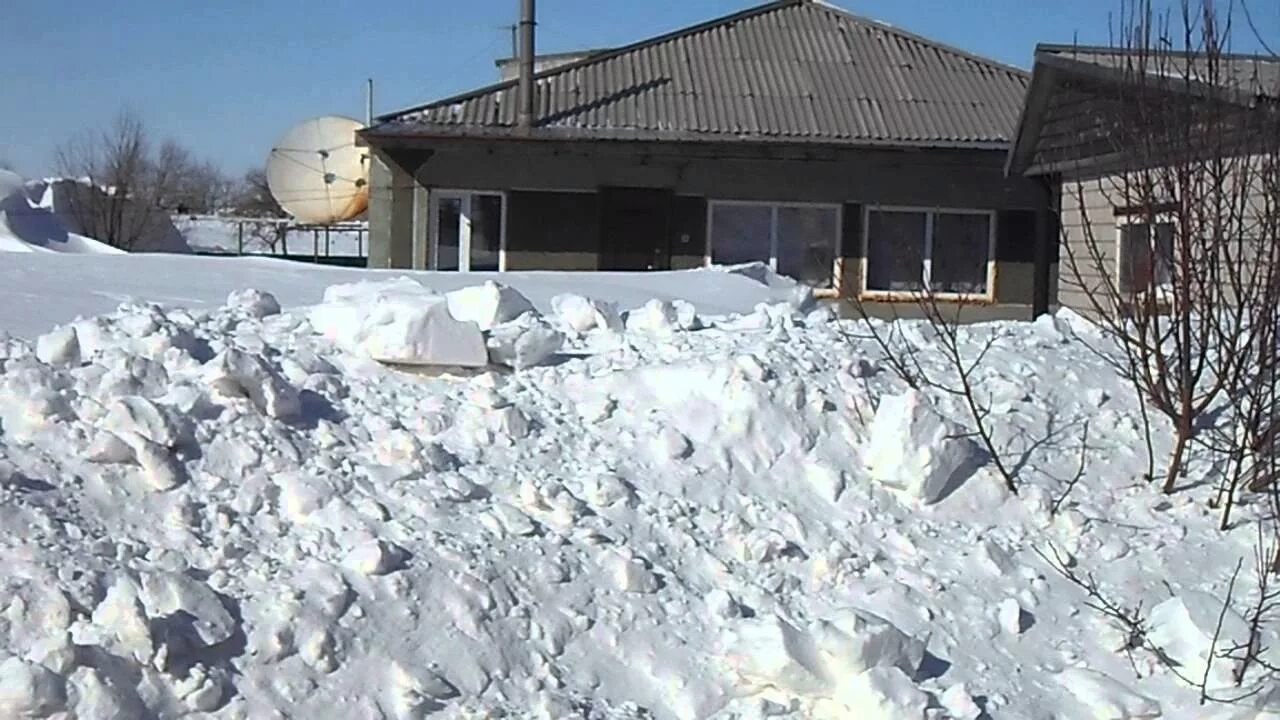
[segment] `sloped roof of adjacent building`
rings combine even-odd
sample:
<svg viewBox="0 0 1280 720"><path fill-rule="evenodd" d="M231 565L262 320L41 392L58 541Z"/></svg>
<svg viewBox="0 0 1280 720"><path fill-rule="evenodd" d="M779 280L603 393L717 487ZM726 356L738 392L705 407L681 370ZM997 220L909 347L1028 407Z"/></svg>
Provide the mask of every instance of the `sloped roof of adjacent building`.
<svg viewBox="0 0 1280 720"><path fill-rule="evenodd" d="M1134 70L1141 65L1154 74L1162 74L1182 81L1187 77L1238 91L1245 97L1263 97L1280 98L1280 57L1240 54L1222 54L1213 59L1217 67L1210 68L1209 58L1204 54L1177 52L1144 52L1139 50L1089 46L1041 44L1036 47L1037 60L1057 59L1062 67L1070 63L1095 66L1114 71Z"/></svg>
<svg viewBox="0 0 1280 720"><path fill-rule="evenodd" d="M1132 122L1123 111L1142 94L1156 93L1172 98L1190 98L1194 103L1236 109L1241 115L1258 117L1257 112L1275 113L1280 106L1280 57L1223 53L1211 58L1203 53L1163 50L1040 44L1036 49L1034 70L1025 105L1007 164L1008 173L1044 174L1106 160L1108 156L1124 156L1122 133L1116 133L1116 125Z"/></svg>
<svg viewBox="0 0 1280 720"><path fill-rule="evenodd" d="M779 0L745 11L606 52L536 75L536 116L531 138L701 141L814 142L833 144L944 147L1007 147L1012 138L1030 76L1022 71L850 13L817 0ZM381 117L378 124L363 133L367 139L400 135L506 137L517 136L518 81L509 81Z"/></svg>

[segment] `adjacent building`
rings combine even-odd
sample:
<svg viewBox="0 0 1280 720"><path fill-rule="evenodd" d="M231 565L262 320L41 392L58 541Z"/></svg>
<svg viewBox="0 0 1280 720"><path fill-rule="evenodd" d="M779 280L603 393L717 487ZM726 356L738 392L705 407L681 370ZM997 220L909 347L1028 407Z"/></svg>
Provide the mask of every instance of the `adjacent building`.
<svg viewBox="0 0 1280 720"><path fill-rule="evenodd" d="M1280 57L1214 54L1041 44L1036 50L1033 77L1009 162L1010 175L1037 179L1049 188L1055 217L1060 217L1061 233L1055 256L1063 259L1061 272L1053 272L1050 293L1063 306L1088 313L1117 310L1099 298L1119 299L1132 306L1145 305L1145 294L1169 293L1178 242L1201 242L1208 233L1250 233L1250 213L1273 213L1276 204L1274 176L1280 126ZM1226 262L1250 262L1251 246L1268 238L1261 235L1251 238L1231 238L1235 252Z"/></svg>

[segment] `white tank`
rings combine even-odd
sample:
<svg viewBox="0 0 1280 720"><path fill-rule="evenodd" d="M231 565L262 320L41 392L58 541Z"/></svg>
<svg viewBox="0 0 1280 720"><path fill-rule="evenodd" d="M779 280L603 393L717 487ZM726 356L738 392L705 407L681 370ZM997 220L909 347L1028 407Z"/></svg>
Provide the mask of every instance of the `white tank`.
<svg viewBox="0 0 1280 720"><path fill-rule="evenodd" d="M267 163L267 178L270 191L282 208L303 223L328 224L352 219L364 211L368 202L368 162L366 149L355 146L355 133L364 126L356 120L340 116L323 116L307 120L295 126L283 135L272 150Z"/></svg>

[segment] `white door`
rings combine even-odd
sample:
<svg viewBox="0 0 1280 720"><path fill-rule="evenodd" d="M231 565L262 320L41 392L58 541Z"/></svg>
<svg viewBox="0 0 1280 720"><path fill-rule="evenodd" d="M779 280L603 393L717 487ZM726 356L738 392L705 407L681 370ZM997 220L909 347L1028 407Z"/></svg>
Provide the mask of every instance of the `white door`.
<svg viewBox="0 0 1280 720"><path fill-rule="evenodd" d="M502 252L505 227L505 199L503 194L456 191L436 191L431 193L430 211L431 255L430 267L435 270L454 271L502 271Z"/></svg>

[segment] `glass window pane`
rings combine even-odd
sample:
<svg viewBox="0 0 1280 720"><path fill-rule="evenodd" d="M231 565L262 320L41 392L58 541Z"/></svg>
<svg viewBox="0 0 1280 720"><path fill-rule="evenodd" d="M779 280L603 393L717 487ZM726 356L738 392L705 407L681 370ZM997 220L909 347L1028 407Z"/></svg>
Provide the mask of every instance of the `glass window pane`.
<svg viewBox="0 0 1280 720"><path fill-rule="evenodd" d="M1155 282L1158 287L1171 287L1173 278L1174 250L1174 226L1170 223L1160 223L1156 226L1154 247L1155 253Z"/></svg>
<svg viewBox="0 0 1280 720"><path fill-rule="evenodd" d="M931 270L931 285L935 293L982 294L987 293L988 265L990 245L990 216L985 214L959 214L939 213L935 215Z"/></svg>
<svg viewBox="0 0 1280 720"><path fill-rule="evenodd" d="M923 273L926 230L926 214L921 212L885 211L876 210L869 213L867 271L866 286L868 290L885 291L915 291L923 289Z"/></svg>
<svg viewBox="0 0 1280 720"><path fill-rule="evenodd" d="M838 210L834 208L791 206L781 206L778 212L778 272L806 284L822 288L832 287L836 244L838 228Z"/></svg>
<svg viewBox="0 0 1280 720"><path fill-rule="evenodd" d="M436 246L435 268L439 270L458 270L461 223L461 199L456 197L442 197L437 200L436 217L437 241Z"/></svg>
<svg viewBox="0 0 1280 720"><path fill-rule="evenodd" d="M737 264L755 261L770 263L772 210L769 206L713 204L711 222L712 244L712 261L716 264Z"/></svg>
<svg viewBox="0 0 1280 720"><path fill-rule="evenodd" d="M1133 223L1120 226L1120 238L1119 279L1121 291L1127 293L1140 292L1148 288L1151 282L1152 260L1150 237L1150 225L1143 223Z"/></svg>
<svg viewBox="0 0 1280 720"><path fill-rule="evenodd" d="M472 271L497 271L499 267L499 256L502 228L502 196L489 194L481 195L472 195L471 218L470 264L468 268Z"/></svg>

